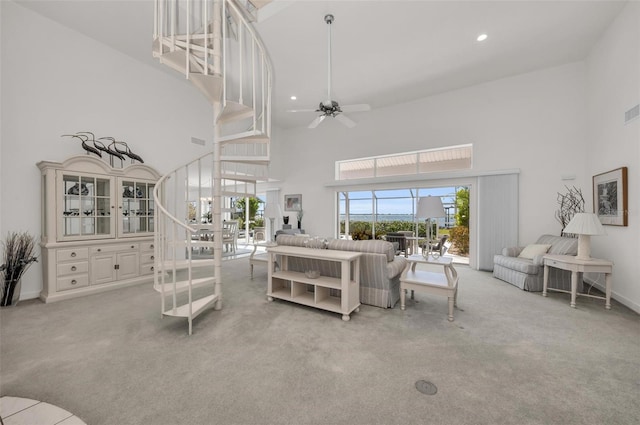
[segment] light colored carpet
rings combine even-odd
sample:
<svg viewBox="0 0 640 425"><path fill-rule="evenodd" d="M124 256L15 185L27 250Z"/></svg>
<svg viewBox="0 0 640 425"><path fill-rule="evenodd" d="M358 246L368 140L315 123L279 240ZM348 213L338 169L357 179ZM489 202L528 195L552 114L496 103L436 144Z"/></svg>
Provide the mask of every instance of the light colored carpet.
<svg viewBox="0 0 640 425"><path fill-rule="evenodd" d="M280 301L266 302L266 267L257 267L255 280L250 280L247 258L223 262L223 310L207 312L195 320L193 336L188 337L186 319L161 318L159 297L148 284L52 304L31 300L0 312L1 394L42 400L72 412L90 425L117 424L187 424L640 424L640 316L614 302L611 312L605 310L602 301L579 297L577 310L569 308L569 295L553 293L547 298L522 291L483 272L460 267L459 309L452 324L446 320L446 298L416 294L416 301L408 301L406 311L365 306L346 323L338 315ZM414 388L417 380L427 380L437 385L437 395L424 395Z"/></svg>

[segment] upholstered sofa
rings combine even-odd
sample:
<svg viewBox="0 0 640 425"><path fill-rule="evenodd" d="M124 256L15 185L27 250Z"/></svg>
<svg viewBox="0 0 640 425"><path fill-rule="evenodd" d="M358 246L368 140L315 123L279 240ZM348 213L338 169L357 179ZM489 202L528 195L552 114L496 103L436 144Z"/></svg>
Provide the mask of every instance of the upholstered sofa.
<svg viewBox="0 0 640 425"><path fill-rule="evenodd" d="M536 292L543 291L543 256L547 254L568 255L577 255L578 239L549 235L542 235L535 244L524 247L512 247L504 248L501 255L494 255L493 276L527 291ZM571 290L571 272L549 267L549 287L558 289ZM578 291L582 290L582 282L578 282Z"/></svg>
<svg viewBox="0 0 640 425"><path fill-rule="evenodd" d="M404 257L396 256L394 247L392 243L380 240L365 240L361 241L330 239L327 244L327 249L360 252L364 253L360 258L360 303L385 308L392 308L400 298L400 276L408 261ZM309 259L294 257L289 257L288 268L295 271L306 271L310 269L319 269L322 275L335 277L339 277L340 269L339 264L335 262ZM277 245L299 246L304 247L307 239L296 236L280 234L276 238Z"/></svg>

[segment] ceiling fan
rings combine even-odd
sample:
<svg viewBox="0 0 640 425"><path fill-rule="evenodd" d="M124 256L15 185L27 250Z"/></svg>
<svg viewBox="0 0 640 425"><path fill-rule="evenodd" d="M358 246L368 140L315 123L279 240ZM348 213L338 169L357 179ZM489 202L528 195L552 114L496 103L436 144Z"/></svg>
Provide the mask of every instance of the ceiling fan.
<svg viewBox="0 0 640 425"><path fill-rule="evenodd" d="M330 14L326 14L324 20L328 26L328 88L327 99L319 103L318 109L289 110L286 112L317 112L321 113L309 124L308 128L315 128L328 117L332 117L339 121L346 126L350 128L354 127L356 123L345 115L344 112L357 112L368 111L372 108L367 104L359 104L340 106L337 101L331 100L331 79L332 75L331 49L331 26L334 20L334 16Z"/></svg>

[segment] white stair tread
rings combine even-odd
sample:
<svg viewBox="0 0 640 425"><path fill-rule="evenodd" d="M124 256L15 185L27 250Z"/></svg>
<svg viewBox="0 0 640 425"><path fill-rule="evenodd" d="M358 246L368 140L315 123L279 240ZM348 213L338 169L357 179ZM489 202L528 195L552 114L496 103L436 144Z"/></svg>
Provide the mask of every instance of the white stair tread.
<svg viewBox="0 0 640 425"><path fill-rule="evenodd" d="M176 51L164 53L159 59L161 63L166 65L175 70L179 72L184 73L186 68L186 52L183 50L174 50Z"/></svg>
<svg viewBox="0 0 640 425"><path fill-rule="evenodd" d="M191 303L191 317L193 318L200 314L204 310L216 302L218 298L218 295L210 295L196 300ZM177 317L189 317L189 304L187 303L173 309L166 310L163 314L166 316Z"/></svg>
<svg viewBox="0 0 640 425"><path fill-rule="evenodd" d="M223 109L217 118L217 123L231 122L229 121L239 120L247 118L252 117L254 113L253 108L235 101L231 101L227 100Z"/></svg>
<svg viewBox="0 0 640 425"><path fill-rule="evenodd" d="M222 90L223 78L219 75L195 73L191 72L189 76L190 81L202 92L209 101L213 102L220 101L222 94Z"/></svg>
<svg viewBox="0 0 640 425"><path fill-rule="evenodd" d="M270 165L270 157L252 157L242 156L232 155L234 156L228 155L229 156L221 155L221 161L233 163L251 164L260 165ZM265 177L256 178L260 181L262 181L269 178L265 176Z"/></svg>
<svg viewBox="0 0 640 425"><path fill-rule="evenodd" d="M175 286L175 291L178 293L188 290L189 285L189 281L180 281L173 283L173 282L155 285L154 286L155 290L161 293L164 286L164 294L172 294ZM211 277L206 278L192 279L191 287L194 289L202 287L211 284L215 283L215 278Z"/></svg>
<svg viewBox="0 0 640 425"><path fill-rule="evenodd" d="M258 143L265 144L270 142L270 138L263 133L254 129L253 131L249 131L235 134L227 135L219 138L220 143L231 143L229 142L238 143Z"/></svg>

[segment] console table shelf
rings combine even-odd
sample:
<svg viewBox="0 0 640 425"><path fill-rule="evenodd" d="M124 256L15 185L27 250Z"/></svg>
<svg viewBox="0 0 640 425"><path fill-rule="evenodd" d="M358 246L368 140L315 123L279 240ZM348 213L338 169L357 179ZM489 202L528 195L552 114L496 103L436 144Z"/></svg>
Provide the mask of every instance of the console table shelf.
<svg viewBox="0 0 640 425"><path fill-rule="evenodd" d="M277 271L279 272L274 272L272 277L286 280L295 281L301 283L308 284L316 286L327 287L332 289L336 289L340 290L342 287L342 283L340 278L335 278L323 276L322 279L316 278L314 279L306 277L304 273L300 272L286 271Z"/></svg>
<svg viewBox="0 0 640 425"><path fill-rule="evenodd" d="M352 312L359 311L359 281L360 253L334 250L316 249L286 246L276 246L268 248L269 260L267 297L270 302L275 298L342 314L342 319L348 321ZM289 257L295 257L318 260L334 261L340 263L341 277L321 276L314 278L309 278L302 272L289 270ZM278 255L279 257L280 271L274 271L274 264Z"/></svg>

